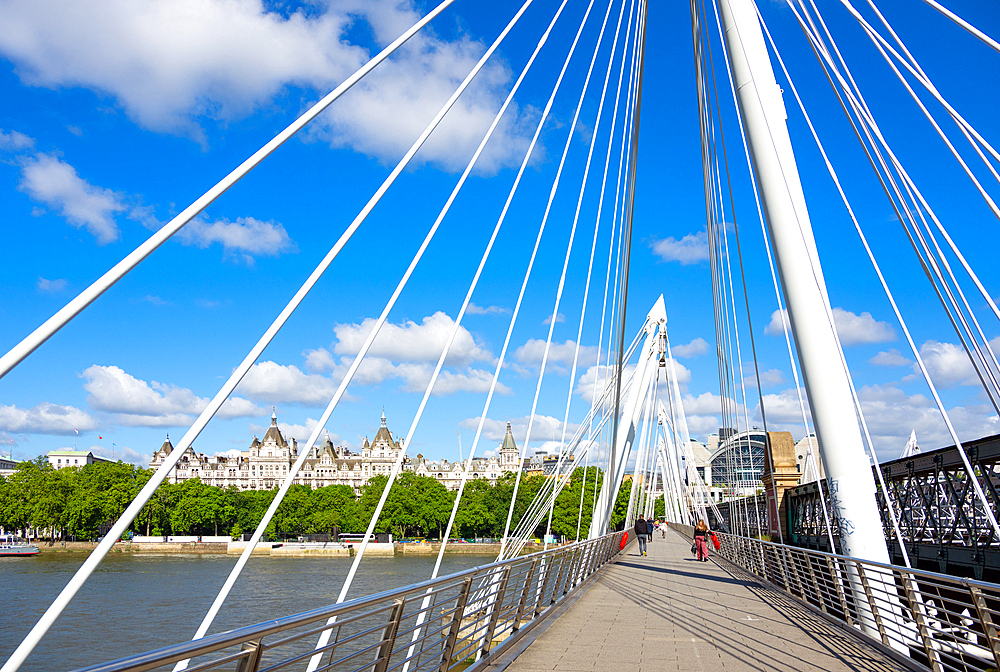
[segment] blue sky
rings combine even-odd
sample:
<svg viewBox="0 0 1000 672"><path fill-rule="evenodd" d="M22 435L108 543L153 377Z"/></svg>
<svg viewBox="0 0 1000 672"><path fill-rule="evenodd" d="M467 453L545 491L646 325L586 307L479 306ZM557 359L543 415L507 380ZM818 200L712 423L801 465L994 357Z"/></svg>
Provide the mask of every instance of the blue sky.
<svg viewBox="0 0 1000 672"><path fill-rule="evenodd" d="M159 0L142 4L50 1L0 3L0 213L7 253L1 266L0 349L7 350L412 23L428 5L384 2L284 3ZM0 441L20 459L72 444L76 427L77 445L145 464L168 432L179 438L516 10L516 4L458 1L415 40L263 163L0 382ZM377 316L559 3L537 0L468 92L360 229L195 447L208 454L245 448L276 408L283 427L303 441L332 394L369 320ZM630 334L660 293L664 294L693 433L702 437L719 425L719 397L689 16L684 3L650 3L629 304ZM340 442L354 446L377 429L383 405L394 433L405 433L586 6L571 0L498 131L392 313L375 349L327 427ZM950 443L836 192L786 86L789 123L838 327L882 457L895 457L914 427L925 449ZM408 452L456 460L459 431L468 450L607 6L597 1L474 299L475 305ZM764 1L760 6L904 310L963 440L998 432L998 422L787 6ZM839 2L821 7L892 145L994 297L1000 284L990 240L998 223ZM616 1L539 252L480 452L494 449L508 420L522 438L537 379L539 343L545 339L620 5ZM997 139L1000 57L921 3L891 3L881 8L943 94L988 139ZM769 424L803 434L784 339L772 329L775 300L736 129L730 122L730 161ZM609 101L597 141L554 340L531 447L551 448L560 436L611 114ZM580 388L595 360L607 246L599 246L581 345L585 358L572 388ZM993 36L1000 34L1000 17L973 2L955 2L949 7ZM574 394L571 422L586 414L584 395ZM607 240L612 196L607 197L600 235ZM1000 334L979 303L988 339Z"/></svg>

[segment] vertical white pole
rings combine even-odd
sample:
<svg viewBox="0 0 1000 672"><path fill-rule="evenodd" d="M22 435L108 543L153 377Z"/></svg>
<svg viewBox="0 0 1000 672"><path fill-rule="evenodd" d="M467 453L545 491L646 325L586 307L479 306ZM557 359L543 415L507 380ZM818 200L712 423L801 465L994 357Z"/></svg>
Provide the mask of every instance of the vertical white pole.
<svg viewBox="0 0 1000 672"><path fill-rule="evenodd" d="M890 562L875 497L875 482L864 450L849 384L848 373L844 370L834 327L831 323L829 301L788 131L781 91L776 82L752 0L718 0L719 7L741 111L789 313L790 323L798 352L818 440L830 484L831 496L841 522L842 553L853 557L886 563Z"/></svg>

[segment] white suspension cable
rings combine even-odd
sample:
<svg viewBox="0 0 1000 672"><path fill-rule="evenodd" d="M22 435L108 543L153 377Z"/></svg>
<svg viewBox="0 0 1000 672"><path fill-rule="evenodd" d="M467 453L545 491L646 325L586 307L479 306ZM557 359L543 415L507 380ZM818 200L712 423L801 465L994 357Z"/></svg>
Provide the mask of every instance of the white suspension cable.
<svg viewBox="0 0 1000 672"><path fill-rule="evenodd" d="M128 255L0 358L0 379L6 374L166 241L279 147L387 58L451 4L455 0L444 0L410 28L241 164ZM15 670L24 661L16 651L17 662L4 664L3 672Z"/></svg>
<svg viewBox="0 0 1000 672"><path fill-rule="evenodd" d="M922 0L927 4L951 20L977 38L995 50L1000 52L1000 43L987 35L980 30L940 4L935 0Z"/></svg>

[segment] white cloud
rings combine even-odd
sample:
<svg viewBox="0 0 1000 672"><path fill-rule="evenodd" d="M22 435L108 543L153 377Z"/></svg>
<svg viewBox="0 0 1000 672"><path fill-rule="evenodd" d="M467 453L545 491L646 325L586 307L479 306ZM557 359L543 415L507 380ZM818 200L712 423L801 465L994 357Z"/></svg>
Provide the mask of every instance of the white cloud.
<svg viewBox="0 0 1000 672"><path fill-rule="evenodd" d="M880 459L893 459L898 458L912 429L916 430L922 449L929 450L955 445L934 402L922 394L908 395L892 385L875 385L862 387L858 392L869 428ZM990 405L971 405L949 408L948 413L960 439L967 440L991 435L1000 432L1000 421Z"/></svg>
<svg viewBox="0 0 1000 672"><path fill-rule="evenodd" d="M338 365L330 352L324 348L320 348L307 350L302 353L306 360L305 365L310 372L316 373L320 373L332 370Z"/></svg>
<svg viewBox="0 0 1000 672"><path fill-rule="evenodd" d="M782 371L778 369L769 369L771 370L760 371L759 376L762 389L766 389L786 382ZM744 388L749 389L757 389L757 374L752 374L745 377L743 381Z"/></svg>
<svg viewBox="0 0 1000 672"><path fill-rule="evenodd" d="M63 290L67 284L67 280L63 279L49 280L39 276L37 283L37 287L40 291L48 293L56 293Z"/></svg>
<svg viewBox="0 0 1000 672"><path fill-rule="evenodd" d="M444 396L462 392L475 392L484 393L489 390L493 376L493 372L469 367L465 371L457 372L442 370L436 380L433 392L433 396ZM425 392L434 368L428 364L403 363L395 367L394 377L400 377L404 379L403 391L421 393ZM502 395L509 395L513 394L510 388L498 382L495 392Z"/></svg>
<svg viewBox="0 0 1000 672"><path fill-rule="evenodd" d="M71 165L49 154L39 154L23 161L20 189L28 194L31 198L56 210L72 225L78 228L84 228L95 237L100 246L118 240L119 230L114 218L116 213L127 210L121 195L111 190L95 186L80 177Z"/></svg>
<svg viewBox="0 0 1000 672"><path fill-rule="evenodd" d="M280 365L272 361L263 361L252 366L237 388L241 393L252 399L272 403L294 403L309 406L324 406L328 404L337 387L334 381L325 376L314 374L307 374L294 365Z"/></svg>
<svg viewBox="0 0 1000 672"><path fill-rule="evenodd" d="M776 394L769 394L763 395L763 399L769 430L774 431L784 430L791 431L797 436L802 435L802 406L800 406L798 391L793 387ZM811 423L811 414L805 389L801 388L802 403L805 407L806 419ZM760 409L758 404L753 413L753 418L760 419Z"/></svg>
<svg viewBox="0 0 1000 672"><path fill-rule="evenodd" d="M209 400L198 396L188 389L155 381L147 382L135 377L116 366L92 365L80 375L86 381L83 387L88 393L88 403L94 409L114 414L115 421L119 424L129 426L179 426L187 424L207 407ZM261 415L263 411L248 400L237 397L230 397L215 416L221 418L250 417Z"/></svg>
<svg viewBox="0 0 1000 672"><path fill-rule="evenodd" d="M384 323L369 351L370 357L382 357L399 362L437 361L456 323L445 312L438 311L432 315L424 317L420 325L411 320L401 324ZM493 356L488 349L476 343L475 338L465 327L460 327L445 362L451 364L468 364L476 360L492 360ZM334 353L345 355L357 355L375 322L374 318L366 318L361 324L338 324L333 328L338 341L334 347Z"/></svg>
<svg viewBox="0 0 1000 672"><path fill-rule="evenodd" d="M19 408L14 405L0 407L0 430L12 433L68 435L74 435L74 430L91 431L98 427L98 421L83 410L70 406L65 406L48 403L42 403L30 409Z"/></svg>
<svg viewBox="0 0 1000 672"><path fill-rule="evenodd" d="M648 243L654 254L664 261L676 261L683 265L695 264L709 259L709 252L707 234L705 230L695 233L685 235L679 240L671 236L664 239L653 238Z"/></svg>
<svg viewBox="0 0 1000 672"><path fill-rule="evenodd" d="M25 84L52 88L82 86L115 98L129 117L147 129L185 134L203 141L202 116L226 123L268 106L290 86L324 94L369 59L368 50L350 42L351 35L373 33L377 44L386 45L417 20L419 14L410 1L318 3L290 13L262 0L162 0L143 2L84 0L39 0L28 3L5 3L0 10L0 48ZM425 29L320 116L310 132L313 137L384 159L397 158L419 133L486 48L484 44L464 37L449 43ZM491 121L512 75L500 60L490 62L423 149L419 158L453 166L466 160ZM481 161L487 170L508 162L526 146L524 122L534 111L520 111L515 104ZM371 25L357 26L362 19Z"/></svg>
<svg viewBox="0 0 1000 672"><path fill-rule="evenodd" d="M557 313L555 320L556 324L557 323L565 322L565 315L561 313ZM549 326L552 322L552 315L547 316L542 322L542 326Z"/></svg>
<svg viewBox="0 0 1000 672"><path fill-rule="evenodd" d="M177 233L177 239L184 244L191 245L204 249L215 243L221 244L226 255L237 255L252 265L254 256L277 256L283 253L297 251L297 247L281 224L273 221L262 221L249 217L239 217L234 223L224 219L209 222L202 218L196 218Z"/></svg>
<svg viewBox="0 0 1000 672"><path fill-rule="evenodd" d="M466 310L466 314L475 315L502 314L509 314L513 311L509 308L493 305L485 307L470 302Z"/></svg>
<svg viewBox="0 0 1000 672"><path fill-rule="evenodd" d="M835 306L832 310L835 325L842 345L846 347L861 344L871 344L889 342L896 340L895 330L886 321L876 321L869 311L856 314ZM776 335L784 335L783 319L789 326L786 308L772 312L770 323L765 328L765 334Z"/></svg>
<svg viewBox="0 0 1000 672"><path fill-rule="evenodd" d="M558 374L566 374L573 361L576 350L576 341L567 339L563 344L554 341L550 344L547 364L548 370ZM539 366L544 354L546 341L542 339L529 339L525 344L517 348L513 354L514 360L519 363L531 366ZM597 354L597 346L580 346L579 351L578 366L582 366L587 362L595 361ZM552 366L563 363L566 367Z"/></svg>
<svg viewBox="0 0 1000 672"><path fill-rule="evenodd" d="M486 418L483 429L483 437L493 441L501 441L506 433L507 422L511 422L511 431L517 445L521 450L527 431L529 416L505 420L497 420ZM563 424L561 420L551 416L536 414L532 428L531 444L539 449L543 447L538 445L538 441L558 443L562 435ZM480 416L463 420L458 425L463 428L474 430L478 427ZM579 428L578 424L570 422L566 426L566 439L569 440Z"/></svg>
<svg viewBox="0 0 1000 672"><path fill-rule="evenodd" d="M911 364L913 360L906 358L898 349L891 349L887 351L881 351L868 360L872 364L878 366L894 367L905 366Z"/></svg>
<svg viewBox="0 0 1000 672"><path fill-rule="evenodd" d="M958 385L979 385L980 381L974 367L965 350L961 345L951 343L928 340L923 343L920 348L920 355L934 384L939 387L948 388ZM920 374L919 368L914 362L913 369L916 374Z"/></svg>
<svg viewBox="0 0 1000 672"><path fill-rule="evenodd" d="M29 149L34 146L34 140L25 134L13 130L7 133L0 129L0 151L13 152L17 152Z"/></svg>
<svg viewBox="0 0 1000 672"><path fill-rule="evenodd" d="M702 337L697 337L687 344L683 344L671 347L671 354L675 357L686 358L698 356L706 353L709 349L708 343Z"/></svg>
<svg viewBox="0 0 1000 672"><path fill-rule="evenodd" d="M696 396L690 394L683 396L683 406L686 415L700 415L717 414L721 413L721 396L715 394L711 392L706 392Z"/></svg>

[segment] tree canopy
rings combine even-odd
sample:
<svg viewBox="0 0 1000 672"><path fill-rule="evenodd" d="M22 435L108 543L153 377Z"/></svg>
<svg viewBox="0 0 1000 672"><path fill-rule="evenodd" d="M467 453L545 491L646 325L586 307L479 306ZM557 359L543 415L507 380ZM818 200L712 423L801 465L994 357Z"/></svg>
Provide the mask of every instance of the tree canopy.
<svg viewBox="0 0 1000 672"><path fill-rule="evenodd" d="M77 468L54 469L44 459L21 463L13 475L0 479L0 526L7 530L46 529L54 538L87 540L99 538L121 514L154 472L121 462L100 462ZM146 535L237 535L254 530L272 501L277 490L241 490L208 486L196 478L177 483L162 483L129 529L132 533ZM350 486L336 485L313 489L304 485L292 485L267 529L268 538L274 540L307 534L364 532L389 479L382 474L369 479L358 497ZM441 539L453 508L456 494L434 479L403 471L387 497L376 531L391 533L398 538L417 537ZM507 473L493 486L485 478L468 481L451 534L453 538L497 538L502 536L514 487L515 473ZM595 467L588 467L584 486L584 468L577 468L555 502L551 526L552 533L565 537L587 536L594 497L604 475ZM514 528L547 480L543 475L521 479L510 529ZM618 494L611 524L620 526L628 506L629 484L625 483ZM544 516L534 535L544 535L548 519ZM581 489L583 493L582 521L580 517Z"/></svg>

